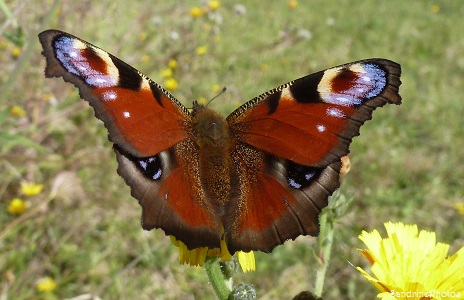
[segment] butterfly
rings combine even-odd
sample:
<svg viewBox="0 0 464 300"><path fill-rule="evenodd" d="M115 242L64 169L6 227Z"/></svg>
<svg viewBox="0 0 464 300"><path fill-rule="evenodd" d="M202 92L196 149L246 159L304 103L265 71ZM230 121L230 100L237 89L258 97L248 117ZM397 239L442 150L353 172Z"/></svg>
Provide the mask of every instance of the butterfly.
<svg viewBox="0 0 464 300"><path fill-rule="evenodd" d="M269 252L278 245L302 235L319 235L319 213L328 203L328 198L340 185L341 158L349 153L349 146L353 137L359 135L360 126L372 117L373 110L388 103L401 104L399 93L401 66L390 60L375 58L345 64L296 79L262 94L240 106L226 118L195 101L190 111L165 89L120 59L73 35L57 30L48 30L38 34L46 61L45 77L60 77L76 86L82 98L90 103L96 115L106 126L118 163L118 173L130 187L132 196L137 199L142 208L141 226L147 230L158 228L180 240L190 249L201 247L220 248L221 239L225 240L229 252L257 250Z"/></svg>

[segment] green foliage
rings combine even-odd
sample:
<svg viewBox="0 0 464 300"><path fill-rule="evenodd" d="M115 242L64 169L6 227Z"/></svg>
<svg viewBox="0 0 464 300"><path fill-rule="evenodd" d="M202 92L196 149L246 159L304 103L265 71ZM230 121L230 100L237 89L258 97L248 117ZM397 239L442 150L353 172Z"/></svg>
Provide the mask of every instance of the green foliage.
<svg viewBox="0 0 464 300"><path fill-rule="evenodd" d="M211 98L217 94L217 87L227 86L227 91L210 105L226 115L240 104L282 83L331 66L369 57L384 57L399 62L403 69L401 92L403 103L400 107L388 106L374 112L374 120L365 125L351 147L352 168L342 184L341 193L352 200L345 215L336 217L330 263L326 270L323 299L373 299L377 293L352 265L365 267L366 263L355 250L363 244L356 238L363 229L381 228L386 220L418 224L419 228L437 231L438 240L451 244L452 251L463 245L464 221L453 204L463 201L464 121L463 88L464 65L461 21L464 7L459 1L371 1L360 4L350 1L300 1L293 10L286 1L223 1L218 9L195 18L189 13L193 6L204 7L204 1L66 1L49 11L50 1L38 0L31 5L1 0L0 31L0 271L0 299L65 299L88 293L106 299L135 299L214 298L204 270L179 265L176 250L162 231L143 232L139 223L141 209L116 173L116 163L102 123L95 119L87 104L79 98L74 87L58 79L44 79L44 62L37 37L38 31L55 28L70 32L118 56L161 84L167 79L160 74L174 58L178 63L171 77L179 83L174 95L188 107L194 100ZM253 285L258 297L273 299L291 298L301 291L314 291L319 258L315 254L316 238L301 237L276 248L271 254L256 253L257 271L234 276L234 281ZM45 190L36 196L22 196L20 185L25 181L45 184ZM10 215L7 210L10 199L21 197L29 206L23 215ZM37 291L36 281L46 275L57 282L56 289L47 293ZM23 107L25 115L10 114L12 106ZM199 55L197 47L205 47L206 52Z"/></svg>

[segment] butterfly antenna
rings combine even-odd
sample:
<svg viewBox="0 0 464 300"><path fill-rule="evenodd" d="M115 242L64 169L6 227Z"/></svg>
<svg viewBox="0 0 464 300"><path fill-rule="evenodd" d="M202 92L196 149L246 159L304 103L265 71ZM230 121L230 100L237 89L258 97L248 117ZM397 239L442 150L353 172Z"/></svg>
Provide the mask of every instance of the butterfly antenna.
<svg viewBox="0 0 464 300"><path fill-rule="evenodd" d="M214 100L221 95L226 91L226 87L223 87L221 91L215 96L210 100L207 102L205 106L207 106Z"/></svg>

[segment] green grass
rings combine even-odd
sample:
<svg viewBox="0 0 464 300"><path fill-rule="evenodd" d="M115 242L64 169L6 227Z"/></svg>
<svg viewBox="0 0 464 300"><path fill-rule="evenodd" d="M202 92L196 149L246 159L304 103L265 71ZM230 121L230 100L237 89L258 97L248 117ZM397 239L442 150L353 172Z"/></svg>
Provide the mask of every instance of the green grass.
<svg viewBox="0 0 464 300"><path fill-rule="evenodd" d="M126 1L64 1L57 10L49 12L52 1L36 0L21 6L21 1L9 1L6 5L13 14L9 22L5 13L0 14L0 28L5 28L0 39L0 225L0 299L64 299L90 292L104 299L153 299L214 298L204 270L179 265L175 248L161 231L143 232L139 223L141 209L115 171L116 163L105 129L85 102L80 100L75 88L59 79L47 80L43 77L44 61L36 34L44 29L55 28L70 32L118 56L161 84L163 80L160 75L170 58L176 58L180 64L175 74L180 86L173 94L187 106L200 97L210 99L215 95L212 85L226 86L229 90L211 104L214 108L226 114L249 99L282 83L331 66L369 57L384 57L401 63L403 70L401 92L403 103L400 107L389 106L375 111L374 120L363 126L360 137L354 139L351 148L352 169L341 188L343 194L354 199L346 215L337 220L334 246L326 279L324 299L373 299L377 292L350 264L368 267L356 250L364 245L356 238L363 229L379 228L388 220L419 224L419 228L436 231L439 241L450 243L452 253L464 244L464 221L452 204L463 201L464 121L463 89L464 67L464 43L461 26L464 7L459 1L371 1L356 5L351 1L300 1L296 9L290 9L285 1L242 1L247 13L239 16L234 10L235 1L224 1L215 15L221 22L207 16L193 20L189 13L190 7L201 5L199 1L154 1L143 4ZM271 254L256 253L257 272L236 275L235 281L254 284L261 299L288 299L303 290L313 290L317 265L314 253L317 239L305 237L276 248ZM29 201L29 215L18 217L7 213L8 203L17 196ZM20 195L20 185L24 180L45 184L42 194L28 198ZM36 291L35 283L42 276L51 276L59 286L47 296ZM12 104L25 108L26 116L16 117L8 113ZM208 52L201 56L194 53L197 46L207 46ZM17 57L13 55L14 46L24 51ZM301 38L305 31L311 32L311 39ZM174 31L180 36L177 40L171 39ZM441 9L433 13L434 4Z"/></svg>

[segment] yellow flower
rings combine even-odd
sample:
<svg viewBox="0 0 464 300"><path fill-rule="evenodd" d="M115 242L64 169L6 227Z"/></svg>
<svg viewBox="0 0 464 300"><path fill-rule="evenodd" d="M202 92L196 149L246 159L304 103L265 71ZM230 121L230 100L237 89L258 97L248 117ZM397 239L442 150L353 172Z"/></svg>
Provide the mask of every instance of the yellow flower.
<svg viewBox="0 0 464 300"><path fill-rule="evenodd" d="M293 9L294 8L296 7L298 3L297 2L296 0L291 0L288 2L288 6Z"/></svg>
<svg viewBox="0 0 464 300"><path fill-rule="evenodd" d="M209 2L208 5L209 6L211 10L215 10L219 8L220 6L220 2L218 1L213 0Z"/></svg>
<svg viewBox="0 0 464 300"><path fill-rule="evenodd" d="M21 191L23 195L28 196L33 196L39 194L43 189L45 187L41 184L37 184L30 182L32 183L21 183Z"/></svg>
<svg viewBox="0 0 464 300"><path fill-rule="evenodd" d="M358 249L361 253L371 264L371 271L375 277L371 276L361 268L356 267L380 292L377 297L383 299L461 299L464 295L464 282L462 273L464 269L464 247L448 258L449 244L436 243L436 233L423 230L419 232L417 225L405 225L401 223L394 223L388 222L384 224L389 238L382 239L377 229L369 233L364 230L359 237L366 245L368 249Z"/></svg>
<svg viewBox="0 0 464 300"><path fill-rule="evenodd" d="M204 105L207 103L207 99L204 97L199 97L198 100L197 100L199 104Z"/></svg>
<svg viewBox="0 0 464 300"><path fill-rule="evenodd" d="M179 248L179 263L184 264L188 264L191 266L203 266L207 256L214 256L218 257L223 261L230 261L232 258L232 256L228 250L224 237L221 240L220 248L216 248L210 249L206 247L202 247L189 250L185 244L179 240L172 236L170 236L172 242L175 246ZM252 251L248 252L237 251L238 260L244 272L254 271L256 269L254 255Z"/></svg>
<svg viewBox="0 0 464 300"><path fill-rule="evenodd" d="M177 89L178 85L178 83L176 79L172 78L168 78L164 81L164 85L166 89L173 91Z"/></svg>
<svg viewBox="0 0 464 300"><path fill-rule="evenodd" d="M175 59L170 59L168 62L168 68L170 68L172 70L176 69L178 66L178 61Z"/></svg>
<svg viewBox="0 0 464 300"><path fill-rule="evenodd" d="M213 92L217 93L221 91L223 88L219 85L217 84L213 84L215 85L211 85L213 86L211 87Z"/></svg>
<svg viewBox="0 0 464 300"><path fill-rule="evenodd" d="M10 109L10 114L14 116L21 117L25 115L26 113L24 109L21 106L15 105Z"/></svg>
<svg viewBox="0 0 464 300"><path fill-rule="evenodd" d="M7 209L8 213L12 214L13 215L19 215L23 213L27 208L26 202L23 200L19 198L15 198L10 201L10 202Z"/></svg>
<svg viewBox="0 0 464 300"><path fill-rule="evenodd" d="M464 215L464 202L456 202L458 203L454 203L454 206L457 210L459 214Z"/></svg>
<svg viewBox="0 0 464 300"><path fill-rule="evenodd" d="M141 61L143 63L148 63L150 61L151 57L148 55L146 54L142 56Z"/></svg>
<svg viewBox="0 0 464 300"><path fill-rule="evenodd" d="M36 289L41 292L49 292L53 291L56 287L56 283L55 282L52 278L48 277L41 277L36 283Z"/></svg>
<svg viewBox="0 0 464 300"><path fill-rule="evenodd" d="M196 53L199 55L203 55L207 53L207 47L205 46L200 46L196 48Z"/></svg>
<svg viewBox="0 0 464 300"><path fill-rule="evenodd" d="M162 70L160 74L160 76L164 78L168 78L173 76L173 71L169 68Z"/></svg>
<svg viewBox="0 0 464 300"><path fill-rule="evenodd" d="M433 13L437 13L440 12L440 6L438 5L433 5L432 7L432 11Z"/></svg>
<svg viewBox="0 0 464 300"><path fill-rule="evenodd" d="M261 71L265 72L269 71L270 68L268 64L262 64L260 67Z"/></svg>
<svg viewBox="0 0 464 300"><path fill-rule="evenodd" d="M12 56L16 58L17 57L19 57L22 51L21 48L17 47L14 47L11 51Z"/></svg>
<svg viewBox="0 0 464 300"><path fill-rule="evenodd" d="M190 15L195 18L196 18L200 17L204 15L204 10L199 7L192 7L190 10Z"/></svg>

